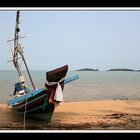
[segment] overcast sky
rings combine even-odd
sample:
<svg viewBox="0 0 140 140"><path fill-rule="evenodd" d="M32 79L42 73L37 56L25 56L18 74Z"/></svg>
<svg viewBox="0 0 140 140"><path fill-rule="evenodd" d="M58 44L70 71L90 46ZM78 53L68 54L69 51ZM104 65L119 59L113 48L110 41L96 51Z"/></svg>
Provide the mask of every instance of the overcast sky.
<svg viewBox="0 0 140 140"><path fill-rule="evenodd" d="M105 70L113 68L123 68L140 69L140 11L85 11L37 11L21 11L20 23L21 35L28 37L20 40L21 44L24 48L24 54L28 65L31 70L48 70L67 64L69 65L70 70L74 70L82 68L97 68L100 70ZM0 11L0 70L14 70L12 63L7 63L8 60L12 59L9 45L6 41L10 38L10 39L14 37L15 22L16 16L16 11Z"/></svg>

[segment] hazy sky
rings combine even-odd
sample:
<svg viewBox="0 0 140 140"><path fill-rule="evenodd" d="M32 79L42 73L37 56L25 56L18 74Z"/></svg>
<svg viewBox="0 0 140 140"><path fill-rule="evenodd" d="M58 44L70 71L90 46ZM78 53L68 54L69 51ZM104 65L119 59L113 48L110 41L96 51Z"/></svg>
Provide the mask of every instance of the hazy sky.
<svg viewBox="0 0 140 140"><path fill-rule="evenodd" d="M29 67L32 70L48 70L67 64L69 65L70 70L75 70L81 68L99 68L99 70L106 70L112 68L123 68L140 69L140 11L21 11L20 23L21 35L28 36L21 40L21 44L24 48L24 54ZM6 41L10 38L10 39L14 37L15 21L16 15L16 11L0 11L0 69L3 70L15 69L11 63L6 62L12 58L9 45Z"/></svg>

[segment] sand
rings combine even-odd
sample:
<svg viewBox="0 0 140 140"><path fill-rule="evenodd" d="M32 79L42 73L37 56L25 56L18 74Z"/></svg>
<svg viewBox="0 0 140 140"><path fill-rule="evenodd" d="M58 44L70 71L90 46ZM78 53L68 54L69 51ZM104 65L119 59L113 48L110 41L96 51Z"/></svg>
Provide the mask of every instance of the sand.
<svg viewBox="0 0 140 140"><path fill-rule="evenodd" d="M134 100L102 100L96 101L74 102L64 102L57 106L54 112L51 120L49 123L42 121L37 120L30 118L26 118L25 127L26 130L140 130L140 99L136 99ZM0 130L24 130L23 126L24 126L23 116L20 115L12 111L8 106L4 104L0 104Z"/></svg>

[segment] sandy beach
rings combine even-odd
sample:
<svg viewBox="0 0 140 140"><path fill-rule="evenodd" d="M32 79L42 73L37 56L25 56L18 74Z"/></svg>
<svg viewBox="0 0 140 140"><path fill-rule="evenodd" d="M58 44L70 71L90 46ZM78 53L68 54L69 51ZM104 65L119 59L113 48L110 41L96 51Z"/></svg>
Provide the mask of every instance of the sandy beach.
<svg viewBox="0 0 140 140"><path fill-rule="evenodd" d="M51 122L48 123L43 121L37 120L39 121L30 118L26 118L26 130L140 130L140 102L139 98L134 100L102 100L96 101L74 102L64 102L57 106L54 112L52 117ZM23 130L23 116L20 115L12 111L8 106L4 104L0 104L0 130Z"/></svg>

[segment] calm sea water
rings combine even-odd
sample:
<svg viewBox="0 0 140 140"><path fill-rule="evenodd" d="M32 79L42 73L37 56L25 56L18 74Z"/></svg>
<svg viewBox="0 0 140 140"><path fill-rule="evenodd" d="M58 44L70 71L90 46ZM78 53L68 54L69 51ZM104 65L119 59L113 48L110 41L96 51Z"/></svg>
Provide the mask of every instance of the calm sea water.
<svg viewBox="0 0 140 140"><path fill-rule="evenodd" d="M68 73L67 77L72 75L74 74L78 74L80 78L77 80L72 82L65 85L64 92L64 101L81 101L92 100L113 99L133 99L140 98L140 72L100 72L76 71L72 71ZM0 71L0 103L6 103L8 99L13 98L9 95L12 94L14 89L14 83L18 82L18 77L16 71ZM36 87L37 88L43 87L45 82L46 76L46 71L31 71L31 74ZM28 87L31 87L28 77L26 72L24 72L24 76L26 80L26 84L28 84Z"/></svg>

